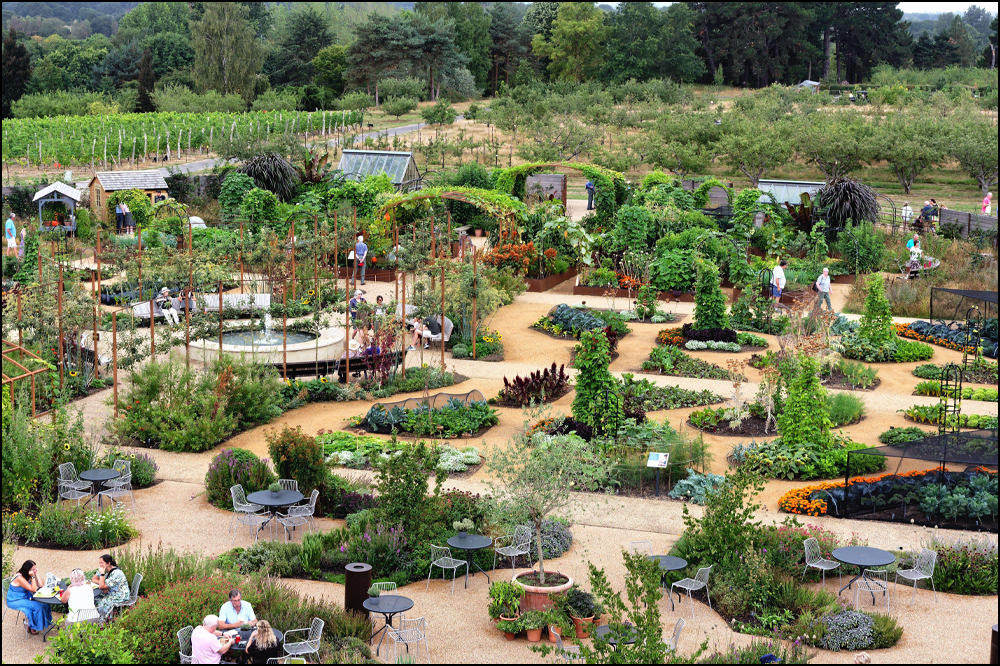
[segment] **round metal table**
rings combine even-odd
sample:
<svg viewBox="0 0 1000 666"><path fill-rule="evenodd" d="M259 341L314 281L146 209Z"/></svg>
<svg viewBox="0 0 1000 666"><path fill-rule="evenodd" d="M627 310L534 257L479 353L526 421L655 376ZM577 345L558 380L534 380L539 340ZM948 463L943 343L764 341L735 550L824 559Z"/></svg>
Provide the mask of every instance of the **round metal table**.
<svg viewBox="0 0 1000 666"><path fill-rule="evenodd" d="M478 535L467 534L465 537L458 535L451 538L447 541L448 546L456 549L465 551L467 556L467 560L466 589L468 585L468 578L471 572L472 577L476 573L471 569L474 566L487 577L489 583L491 578L477 564L473 562L472 555L473 552L490 547L493 543L492 539Z"/></svg>
<svg viewBox="0 0 1000 666"><path fill-rule="evenodd" d="M32 600L52 607L63 606L67 605L61 601L59 594L49 597L40 597L36 594L32 596ZM49 633L58 626L58 623L54 622L48 627L43 634L43 642L46 642ZM64 579L59 582L60 591L68 590L70 586L70 579ZM94 592L95 602L106 594L99 588L94 587Z"/></svg>
<svg viewBox="0 0 1000 666"><path fill-rule="evenodd" d="M863 575L864 569L868 569L888 566L896 562L896 556L891 552L876 548L868 547L843 547L832 551L831 556L836 560L844 564L859 567L862 571L837 593L839 594L848 589ZM874 593L872 595L874 603Z"/></svg>
<svg viewBox="0 0 1000 666"><path fill-rule="evenodd" d="M283 490L275 495L267 490L252 493L247 496L247 501L252 504L260 505L269 509L273 509L284 508L298 504L304 500L304 496L300 491ZM268 521L260 526L258 533L262 531L265 525L269 525L274 518L273 511Z"/></svg>
<svg viewBox="0 0 1000 666"><path fill-rule="evenodd" d="M408 598L396 595L382 595L378 597L371 597L363 602L364 610L384 616L386 624L377 632L382 634L376 652L377 656L389 628L393 627L392 621L394 617L413 608L414 602ZM374 634L370 639L374 641Z"/></svg>
<svg viewBox="0 0 1000 666"><path fill-rule="evenodd" d="M665 585L665 575L671 572L684 570L688 566L688 562L682 558L667 555L661 556L648 556L647 560L653 561L657 562L660 569L663 573L661 577L661 583ZM674 603L672 599L672 594L668 595L671 602L671 610L674 611Z"/></svg>
<svg viewBox="0 0 1000 666"><path fill-rule="evenodd" d="M120 471L113 469L98 468L82 472L78 475L80 479L91 483L92 487L92 496L86 504L93 500L93 496L98 496L99 509L101 505L101 499L99 494L101 486L108 481L119 478L122 475Z"/></svg>
<svg viewBox="0 0 1000 666"><path fill-rule="evenodd" d="M247 643L254 630L247 631L237 630L240 637L240 642L232 646L231 650L239 652L245 652L247 647ZM284 636L283 632L277 629L272 627L272 630L277 640L279 645L282 643ZM224 632L225 634L229 632Z"/></svg>
<svg viewBox="0 0 1000 666"><path fill-rule="evenodd" d="M610 646L616 651L619 644L626 645L633 645L636 640L635 632L633 628L624 628L624 635L620 640L609 636L612 633L611 626L603 625L596 628L593 634L596 637L605 638Z"/></svg>

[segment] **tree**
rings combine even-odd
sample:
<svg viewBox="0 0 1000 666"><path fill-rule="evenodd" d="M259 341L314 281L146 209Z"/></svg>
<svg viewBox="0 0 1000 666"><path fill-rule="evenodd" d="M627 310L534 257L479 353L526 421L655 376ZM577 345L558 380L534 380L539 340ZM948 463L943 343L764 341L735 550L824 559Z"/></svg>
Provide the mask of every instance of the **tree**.
<svg viewBox="0 0 1000 666"><path fill-rule="evenodd" d="M465 62L465 58L455 49L454 24L450 19L443 18L432 22L423 15L417 14L410 19L414 42L414 64L426 68L431 100L435 101L439 95L444 75L455 70Z"/></svg>
<svg viewBox="0 0 1000 666"><path fill-rule="evenodd" d="M398 120L401 116L411 112L418 107L417 100L410 98L388 98L382 105L382 111L388 116L393 116Z"/></svg>
<svg viewBox="0 0 1000 666"><path fill-rule="evenodd" d="M189 19L189 11L187 3L171 2L143 2L138 4L121 18L118 25L118 32L127 34L131 30L145 38L160 33L167 32L179 34L186 36L190 36Z"/></svg>
<svg viewBox="0 0 1000 666"><path fill-rule="evenodd" d="M453 124L458 115L456 111L448 102L441 100L433 106L425 108L421 110L421 116L425 123L436 126L436 131L440 131L443 126Z"/></svg>
<svg viewBox="0 0 1000 666"><path fill-rule="evenodd" d="M996 123L988 118L972 116L955 126L950 135L950 153L959 163L964 171L978 183L984 196L998 180L998 133Z"/></svg>
<svg viewBox="0 0 1000 666"><path fill-rule="evenodd" d="M673 3L663 12L664 20L662 25L660 42L663 46L662 58L656 75L682 82L693 82L706 72L705 64L697 54L698 44L692 29L696 16L686 3Z"/></svg>
<svg viewBox="0 0 1000 666"><path fill-rule="evenodd" d="M975 64L975 60L977 55L975 42L969 34L965 24L961 17L957 16L953 19L947 34L950 42L955 45L955 54L958 64L963 67L971 67Z"/></svg>
<svg viewBox="0 0 1000 666"><path fill-rule="evenodd" d="M348 47L347 54L348 65L347 78L356 85L363 86L370 95L373 91L375 105L379 106L379 79L387 77L409 62L414 57L414 35L410 22L395 18L391 18L372 12L355 29L355 41Z"/></svg>
<svg viewBox="0 0 1000 666"><path fill-rule="evenodd" d="M937 52L935 48L935 43L928 33L924 32L919 37L915 43L913 49L913 66L918 69L928 69L934 67L937 59Z"/></svg>
<svg viewBox="0 0 1000 666"><path fill-rule="evenodd" d="M273 51L268 59L266 68L272 83L277 84L302 85L313 79L312 62L323 49L331 44L332 38L329 21L326 15L310 4L304 2L298 9L289 15L278 48Z"/></svg>
<svg viewBox="0 0 1000 666"><path fill-rule="evenodd" d="M491 16L479 2L448 2L447 7L448 15L455 23L455 46L458 52L466 57L467 61L466 65L474 77L476 86L481 89L486 88L489 83L491 38L490 33Z"/></svg>
<svg viewBox="0 0 1000 666"><path fill-rule="evenodd" d="M524 53L526 49L523 43L524 33L520 26L514 4L510 2L500 2L491 4L489 11L491 20L490 25L492 72L492 80L491 91L495 94L499 89L499 85L502 80L509 86L511 77L516 69L517 61Z"/></svg>
<svg viewBox="0 0 1000 666"><path fill-rule="evenodd" d="M192 42L195 52L194 79L201 90L216 90L224 95L229 94L240 94L249 103L254 96L256 80L264 61L265 53L255 36L254 28L249 21L247 8L234 2L206 2L203 17L191 26Z"/></svg>
<svg viewBox="0 0 1000 666"><path fill-rule="evenodd" d="M727 311L726 300L721 290L719 271L715 265L706 261L698 261L698 281L695 298L696 302L694 328L699 330L708 329L728 329L730 325Z"/></svg>
<svg viewBox="0 0 1000 666"><path fill-rule="evenodd" d="M507 447L494 447L486 457L486 465L495 481L488 482L493 495L512 508L527 514L534 528L540 580L544 586L545 572L542 532L542 523L546 517L568 505L572 498L572 491L595 491L605 487L610 477L611 462L601 455L598 449L575 435L546 436L543 432L531 436L521 433L510 441Z"/></svg>
<svg viewBox="0 0 1000 666"><path fill-rule="evenodd" d="M492 121L499 130L511 133L509 160L509 167L512 166L513 149L516 142L518 128L530 119L521 105L509 95L504 95L493 99L488 114L488 119Z"/></svg>
<svg viewBox="0 0 1000 666"><path fill-rule="evenodd" d="M139 66L141 61L143 50L140 43L137 39L112 48L107 54L99 66L93 70L94 88L100 87L102 79L108 78L115 88L120 88L124 82L136 80L139 75Z"/></svg>
<svg viewBox="0 0 1000 666"><path fill-rule="evenodd" d="M155 86L155 80L153 71L151 49L145 48L140 66L138 97L138 111L142 113L147 113L155 111L155 105L152 100L151 95Z"/></svg>
<svg viewBox="0 0 1000 666"><path fill-rule="evenodd" d="M24 94L32 74L31 58L26 47L17 41L17 34L12 27L3 42L2 65L2 118L9 118L12 103L21 98Z"/></svg>
<svg viewBox="0 0 1000 666"><path fill-rule="evenodd" d="M719 145L720 152L724 154L724 161L733 169L742 172L749 181L751 187L756 188L764 174L787 163L792 153L792 147L784 128L762 119L740 118L727 113L726 118L732 125L721 138Z"/></svg>
<svg viewBox="0 0 1000 666"><path fill-rule="evenodd" d="M151 50L151 58L154 76L156 81L170 72L179 70L184 71L189 71L194 62L194 54L189 37L177 33L167 32L160 32L149 37L143 42L145 47Z"/></svg>
<svg viewBox="0 0 1000 666"><path fill-rule="evenodd" d="M815 113L799 118L796 125L794 136L796 152L803 156L808 163L815 164L829 180L845 176L859 169L862 162L866 160L870 150L871 128L863 116L853 111L833 114Z"/></svg>
<svg viewBox="0 0 1000 666"><path fill-rule="evenodd" d="M644 81L654 77L658 74L665 44L661 40L661 29L664 23L663 13L654 6L652 2L622 2L616 11L608 15L606 21L605 64L603 80L619 83L632 79Z"/></svg>
<svg viewBox="0 0 1000 666"><path fill-rule="evenodd" d="M574 361L574 366L579 372L576 381L576 393L572 406L572 412L575 419L593 426L611 421L612 414L608 414L605 408L608 394L615 392L615 380L608 370L610 359L609 343L606 336L602 330L581 333L578 344L575 349L577 355ZM616 407L610 407L620 412L621 406L619 402Z"/></svg>
<svg viewBox="0 0 1000 666"><path fill-rule="evenodd" d="M347 66L347 46L335 44L320 50L311 63L314 74L314 79L316 83L329 89L339 97L345 89L345 73Z"/></svg>
<svg viewBox="0 0 1000 666"><path fill-rule="evenodd" d="M596 77L601 70L603 55L604 17L602 11L589 2L566 2L560 4L557 17L553 23L551 39L547 40L539 34L532 39L532 49L536 54L548 57L551 61L548 66L549 73L556 79L580 82Z"/></svg>
<svg viewBox="0 0 1000 666"><path fill-rule="evenodd" d="M901 65L912 46L912 40L902 21L903 13L896 2L837 2L833 21L836 50L837 80L846 80L856 83L865 79L877 64Z"/></svg>
<svg viewBox="0 0 1000 666"><path fill-rule="evenodd" d="M897 112L889 114L875 127L871 142L870 158L877 161L885 161L899 181L905 194L909 194L912 186L917 177L942 159L944 151L940 144L939 132L935 124L925 115Z"/></svg>

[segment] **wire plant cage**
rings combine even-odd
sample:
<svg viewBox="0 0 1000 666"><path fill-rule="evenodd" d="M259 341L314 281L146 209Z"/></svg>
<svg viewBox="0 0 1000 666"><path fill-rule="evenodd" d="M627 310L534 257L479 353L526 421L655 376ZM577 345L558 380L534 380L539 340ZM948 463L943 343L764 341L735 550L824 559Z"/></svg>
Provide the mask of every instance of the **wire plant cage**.
<svg viewBox="0 0 1000 666"><path fill-rule="evenodd" d="M848 452L844 487L821 492L817 498L828 502L828 515L862 519L909 523L922 526L997 531L997 480L998 446L997 430L941 432L905 444L882 446ZM885 468L885 473L872 476L871 471Z"/></svg>

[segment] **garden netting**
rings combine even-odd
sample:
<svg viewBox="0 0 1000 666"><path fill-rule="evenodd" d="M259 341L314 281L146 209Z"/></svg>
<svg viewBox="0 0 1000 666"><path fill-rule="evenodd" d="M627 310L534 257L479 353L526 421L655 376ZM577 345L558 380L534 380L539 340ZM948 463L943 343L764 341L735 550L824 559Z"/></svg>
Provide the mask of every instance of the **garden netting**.
<svg viewBox="0 0 1000 666"><path fill-rule="evenodd" d="M447 406L459 404L466 405L476 402L485 402L485 397L478 389L464 394L455 394L439 393L432 396L417 398L411 398L401 401L389 403L378 403L375 407L383 407L386 411L390 411L397 407L404 410L414 410L422 408L441 409Z"/></svg>

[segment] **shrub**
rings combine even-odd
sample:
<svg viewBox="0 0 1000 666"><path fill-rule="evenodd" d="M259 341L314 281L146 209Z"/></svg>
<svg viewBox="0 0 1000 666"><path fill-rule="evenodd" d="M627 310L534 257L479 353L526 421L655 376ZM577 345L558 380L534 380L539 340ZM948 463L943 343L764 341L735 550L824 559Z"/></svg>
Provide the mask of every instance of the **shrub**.
<svg viewBox="0 0 1000 666"><path fill-rule="evenodd" d="M547 518L542 521L541 529L542 533L542 542L543 558L548 559L554 559L559 557L571 548L573 538L568 521L556 518ZM533 532L533 527L529 522L522 525Z"/></svg>
<svg viewBox="0 0 1000 666"><path fill-rule="evenodd" d="M44 655L44 662L52 664L132 664L136 663L134 654L139 652L140 644L139 638L131 635L118 625L101 626L85 622L72 624L58 632L52 639Z"/></svg>
<svg viewBox="0 0 1000 666"><path fill-rule="evenodd" d="M713 492L725 481L724 477L714 474L698 474L694 469L687 469L688 477L676 483L669 496L674 499L680 499L701 505L706 503L708 495Z"/></svg>
<svg viewBox="0 0 1000 666"><path fill-rule="evenodd" d="M249 451L236 448L222 450L213 460L209 467L205 480L207 498L210 503L220 508L232 510L231 487L240 484L247 494L266 489L276 478L267 460L262 460Z"/></svg>
<svg viewBox="0 0 1000 666"><path fill-rule="evenodd" d="M698 280L695 297L695 319L693 329L729 329L729 322L725 298L720 287L718 268L709 262L699 262L698 267Z"/></svg>
<svg viewBox="0 0 1000 666"><path fill-rule="evenodd" d="M867 282L868 291L865 304L865 311L859 324L858 337L862 340L877 346L892 340L894 335L891 307L885 293L882 275L872 275Z"/></svg>
<svg viewBox="0 0 1000 666"><path fill-rule="evenodd" d="M904 363L927 360L933 357L934 351L932 347L917 341L905 340L899 340L896 344L896 351L894 357L895 362Z"/></svg>
<svg viewBox="0 0 1000 666"><path fill-rule="evenodd" d="M255 188L254 180L248 175L234 170L228 173L223 182L218 199L222 210L223 221L233 221L239 217L241 204L246 194Z"/></svg>
<svg viewBox="0 0 1000 666"><path fill-rule="evenodd" d="M910 426L901 428L891 428L879 435L879 442L886 445L893 446L898 446L913 441L924 439L932 434L919 428Z"/></svg>
<svg viewBox="0 0 1000 666"><path fill-rule="evenodd" d="M935 587L940 587L943 593L970 595L996 595L998 587L998 547L988 539L972 537L968 539L951 540L935 538L926 546L937 553L934 579ZM913 551L900 558L899 568L911 568L920 552Z"/></svg>
<svg viewBox="0 0 1000 666"><path fill-rule="evenodd" d="M783 411L778 418L778 428L784 443L791 446L810 446L825 447L829 442L830 420L824 408L826 391L819 384L817 362L811 357L803 357L800 361L798 373L790 383L787 402Z"/></svg>
<svg viewBox="0 0 1000 666"><path fill-rule="evenodd" d="M856 651L870 649L874 643L874 620L866 614L854 611L846 610L838 614L827 616L818 621L824 625L824 634L819 643L822 648L837 652L841 650Z"/></svg>
<svg viewBox="0 0 1000 666"><path fill-rule="evenodd" d="M858 422L864 417L866 409L864 402L856 396L845 393L827 394L826 402L829 418L833 427L841 427Z"/></svg>
<svg viewBox="0 0 1000 666"><path fill-rule="evenodd" d="M39 512L32 534L24 535L28 541L49 542L55 545L70 549L87 550L97 550L109 548L126 542L139 534L126 517L124 509L116 508L102 512L86 510L82 507L66 507L56 504L46 504Z"/></svg>
<svg viewBox="0 0 1000 666"><path fill-rule="evenodd" d="M601 332L584 332L580 338L580 342L576 347L577 354L573 366L579 370L576 382L576 393L572 406L573 417L594 427L604 419L620 423L621 418L619 414L601 413L597 406L603 404L606 393L614 390L615 382L609 371L610 357L607 337ZM616 411L620 410L622 404L618 403Z"/></svg>
<svg viewBox="0 0 1000 666"><path fill-rule="evenodd" d="M885 649L893 647L898 643L902 636L903 628L897 624L897 621L889 615L880 613L866 613L873 621L872 633L873 635L871 649Z"/></svg>
<svg viewBox="0 0 1000 666"><path fill-rule="evenodd" d="M178 553L172 548L165 548L161 541L155 548L149 544L144 552L139 546L112 551L122 571L144 573L140 589L140 596L147 596L180 582L196 578L206 577L212 574L216 567L214 558L209 558L197 552L191 553Z"/></svg>
<svg viewBox="0 0 1000 666"><path fill-rule="evenodd" d="M714 364L690 356L680 349L672 346L660 346L651 350L649 359L643 362L642 369L645 372L655 371L661 374L684 377L715 379L732 379L732 373Z"/></svg>
<svg viewBox="0 0 1000 666"><path fill-rule="evenodd" d="M253 188L244 195L240 203L240 212L243 220L258 222L269 221L278 221L279 198L273 193L260 188Z"/></svg>
<svg viewBox="0 0 1000 666"><path fill-rule="evenodd" d="M526 379L516 375L513 382L504 377L504 388L500 391L497 400L504 404L519 406L526 406L532 404L541 404L555 400L565 394L569 389L569 378L565 372L565 366L560 366L558 370L554 361L551 368L546 368L541 371L532 372Z"/></svg>
<svg viewBox="0 0 1000 666"><path fill-rule="evenodd" d="M316 439L303 433L300 426L293 430L285 426L280 433L270 432L266 434L270 454L278 477L288 479L295 479L304 495L324 485L328 473L324 463L323 448Z"/></svg>

